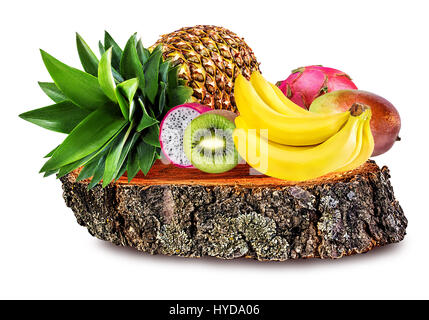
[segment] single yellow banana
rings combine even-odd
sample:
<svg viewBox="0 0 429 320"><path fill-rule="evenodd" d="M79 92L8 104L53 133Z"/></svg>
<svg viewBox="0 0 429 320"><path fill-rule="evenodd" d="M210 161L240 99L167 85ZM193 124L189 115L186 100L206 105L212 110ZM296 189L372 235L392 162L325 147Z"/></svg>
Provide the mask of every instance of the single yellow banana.
<svg viewBox="0 0 429 320"><path fill-rule="evenodd" d="M348 160L344 162L344 165L340 168L335 171L339 172L343 171L342 168L345 167L350 164L359 156L362 146L363 127L364 123L362 120L359 124L359 125L356 137L356 143L355 148L353 152Z"/></svg>
<svg viewBox="0 0 429 320"><path fill-rule="evenodd" d="M374 141L370 126L371 114L370 110L368 110L369 116L362 125L363 126L362 133L362 141L360 149L358 154L352 161L348 163L343 167L336 170L338 172L342 172L352 170L360 166L366 162L371 156L373 152L374 148Z"/></svg>
<svg viewBox="0 0 429 320"><path fill-rule="evenodd" d="M253 87L264 102L270 107L276 111L284 115L291 116L320 116L320 114L316 114L302 108L290 100L283 94L279 88L269 82L257 71L252 73L250 78L250 82ZM277 89L280 94L276 93Z"/></svg>
<svg viewBox="0 0 429 320"><path fill-rule="evenodd" d="M299 181L313 179L331 172L333 172L342 167L348 162L356 149L357 137L360 124L364 121L362 117L358 116L350 116L344 127L327 140L317 146L303 147L286 146L267 140L263 131L253 129L244 117L241 115L235 119L236 127L234 134L234 140L237 150L242 158L246 160L247 163L258 171L269 176L286 180ZM270 130L267 135L270 136Z"/></svg>
<svg viewBox="0 0 429 320"><path fill-rule="evenodd" d="M237 106L241 116L244 117L251 128L260 129L269 129L269 139L275 142L282 144L296 146L314 145L323 142L335 134L346 122L350 115L349 111L338 113L310 116L287 116L274 110L265 103L258 94L249 81L247 81L241 74L236 78L234 93Z"/></svg>

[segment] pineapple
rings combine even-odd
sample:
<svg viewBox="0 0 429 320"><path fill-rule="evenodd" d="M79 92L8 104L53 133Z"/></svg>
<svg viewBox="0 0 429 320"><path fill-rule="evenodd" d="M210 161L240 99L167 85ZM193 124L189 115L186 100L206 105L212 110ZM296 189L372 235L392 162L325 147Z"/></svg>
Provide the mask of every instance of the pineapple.
<svg viewBox="0 0 429 320"><path fill-rule="evenodd" d="M164 35L156 42L152 48L161 45L164 59L171 61L172 65L179 66L179 78L183 79L186 85L193 89L192 100L209 106L215 109L224 109L237 112L233 95L233 88L234 80L241 73L248 79L253 71L259 71L259 64L249 46L233 32L221 27L200 25L200 26L183 28L177 31Z"/></svg>
<svg viewBox="0 0 429 320"><path fill-rule="evenodd" d="M178 68L163 59L161 47L154 47L151 51L143 47L141 40L137 41L135 33L128 41L123 51L117 44L106 31L104 44L99 41L100 61L79 34L76 35L77 47L84 72L64 64L45 52L41 51L43 61L54 82L40 82L40 87L55 103L51 105L20 114L23 119L50 130L67 134L65 140L47 155L48 160L40 170L45 176L56 174L61 177L78 168L82 167L77 179L82 180L92 177L89 188L93 187L102 180L103 187L122 176L127 170L128 180L132 180L140 169L146 175L160 154L159 135L159 123L169 109L190 100L193 91L178 79Z"/></svg>

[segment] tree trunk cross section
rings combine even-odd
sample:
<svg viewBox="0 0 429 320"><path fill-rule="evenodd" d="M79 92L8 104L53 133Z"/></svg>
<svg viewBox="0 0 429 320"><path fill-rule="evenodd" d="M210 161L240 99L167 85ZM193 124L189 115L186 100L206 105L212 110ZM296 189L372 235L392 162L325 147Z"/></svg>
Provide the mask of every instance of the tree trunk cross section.
<svg viewBox="0 0 429 320"><path fill-rule="evenodd" d="M249 175L249 166L241 165L231 171L220 175L205 174L195 169L181 169L157 162L146 177L140 174L129 184L124 176L104 189L99 185L87 191L88 180L76 182L78 170L62 178L64 201L73 211L79 224L86 227L91 235L121 246L130 246L147 253L193 257L210 256L225 259L231 259L244 257L260 260L282 260L305 258L338 258L348 255L367 252L375 247L401 241L406 234L407 220L393 192L388 167L379 168L374 161L369 161L361 167L343 174L333 174L314 180L300 183L280 180L261 175Z"/></svg>

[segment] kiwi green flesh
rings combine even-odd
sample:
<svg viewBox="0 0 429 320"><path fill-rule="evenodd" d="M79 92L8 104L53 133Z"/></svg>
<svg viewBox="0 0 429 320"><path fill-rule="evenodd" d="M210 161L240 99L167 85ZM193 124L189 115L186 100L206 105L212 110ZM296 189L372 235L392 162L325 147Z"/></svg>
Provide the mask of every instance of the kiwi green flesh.
<svg viewBox="0 0 429 320"><path fill-rule="evenodd" d="M186 129L184 135L183 143L185 154L191 162L193 166L205 172L212 173L220 173L228 171L235 167L238 162L238 154L235 148L232 136L233 131L235 127L234 123L222 116L215 114L202 114L193 120Z"/></svg>

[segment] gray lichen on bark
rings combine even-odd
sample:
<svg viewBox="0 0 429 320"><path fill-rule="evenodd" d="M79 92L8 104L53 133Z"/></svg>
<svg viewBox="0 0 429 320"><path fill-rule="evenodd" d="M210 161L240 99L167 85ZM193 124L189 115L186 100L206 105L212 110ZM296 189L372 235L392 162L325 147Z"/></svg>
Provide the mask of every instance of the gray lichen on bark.
<svg viewBox="0 0 429 320"><path fill-rule="evenodd" d="M104 189L98 186L88 192L86 182L76 182L73 174L62 178L65 202L73 211L79 224L86 227L92 235L120 246L130 246L147 253L195 257L210 256L226 259L248 257L260 260L281 260L316 257L321 258L337 258L347 255L366 252L374 247L401 241L404 237L407 221L399 204L394 197L388 169L384 167L379 171L356 176L351 179L322 184L279 187L204 186L190 185L162 185L145 187L136 185L113 184Z"/></svg>

